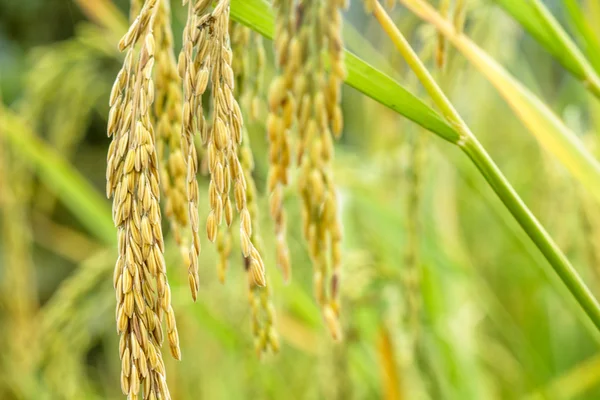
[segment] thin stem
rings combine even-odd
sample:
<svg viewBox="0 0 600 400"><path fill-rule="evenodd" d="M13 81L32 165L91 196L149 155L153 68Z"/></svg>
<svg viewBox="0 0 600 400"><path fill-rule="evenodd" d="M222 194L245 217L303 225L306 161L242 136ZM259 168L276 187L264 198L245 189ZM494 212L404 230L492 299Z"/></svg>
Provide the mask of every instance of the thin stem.
<svg viewBox="0 0 600 400"><path fill-rule="evenodd" d="M457 144L472 161L483 175L494 191L526 233L546 258L558 276L591 320L598 330L600 330L600 306L577 272L540 223L524 203L497 166L485 149L470 130L450 101L445 95L405 38L378 2L375 2L374 15L417 76L437 106L448 120L458 131L461 135L461 139Z"/></svg>
<svg viewBox="0 0 600 400"><path fill-rule="evenodd" d="M560 279L572 294L596 327L600 330L600 305L569 261L540 223L525 204L488 154L479 141L475 140L469 140L461 148L473 162L497 195L548 261Z"/></svg>
<svg viewBox="0 0 600 400"><path fill-rule="evenodd" d="M416 75L444 116L456 129L458 125L462 125L468 130L466 126L452 104L446 97L428 70L424 65L418 56L413 50L408 42L398 29L394 23L379 2L375 1L375 5L373 10L373 14L377 19L407 63Z"/></svg>
<svg viewBox="0 0 600 400"><path fill-rule="evenodd" d="M570 55L576 62L585 76L581 77L584 84L592 94L599 98L600 98L600 79L581 51L546 7L541 0L531 0L531 3L538 15L556 36L564 47L565 47Z"/></svg>
<svg viewBox="0 0 600 400"><path fill-rule="evenodd" d="M566 126L564 122L538 97L534 94L466 36L455 31L454 27L446 20L431 6L423 0L400 0L404 5L421 19L433 25L448 38L451 43L476 67L498 91L529 131L545 149L555 155L559 161L600 201L600 165L585 147L578 136Z"/></svg>

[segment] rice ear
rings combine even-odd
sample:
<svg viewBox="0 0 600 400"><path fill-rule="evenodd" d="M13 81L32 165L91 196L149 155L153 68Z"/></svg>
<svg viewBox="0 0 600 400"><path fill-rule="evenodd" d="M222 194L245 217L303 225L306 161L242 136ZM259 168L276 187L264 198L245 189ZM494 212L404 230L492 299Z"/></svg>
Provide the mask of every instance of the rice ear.
<svg viewBox="0 0 600 400"><path fill-rule="evenodd" d="M147 0L143 4L130 30L119 45L127 54L125 63L115 82L112 96L124 100L111 102L111 122L108 129L113 141L109 149L107 171L107 192L113 199L113 219L118 231L119 255L115 266L114 283L117 300L116 315L118 332L121 336L121 386L124 393L134 399L143 389L145 397L168 397L168 392L160 347L163 339L161 320L167 314L167 336L173 357L180 359L179 343L163 255L164 247L159 206L160 193L158 164L154 131L150 114L154 96L154 84L152 75L156 48L153 29L159 10L164 4L158 4L156 0Z"/></svg>

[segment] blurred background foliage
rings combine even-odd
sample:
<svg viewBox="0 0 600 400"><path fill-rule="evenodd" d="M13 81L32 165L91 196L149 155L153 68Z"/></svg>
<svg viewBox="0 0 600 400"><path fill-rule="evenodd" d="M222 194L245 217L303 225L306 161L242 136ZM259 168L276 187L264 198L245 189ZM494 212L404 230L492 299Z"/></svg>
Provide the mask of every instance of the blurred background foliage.
<svg viewBox="0 0 600 400"><path fill-rule="evenodd" d="M600 337L579 318L579 310L549 274L546 262L460 151L347 86L344 90L345 132L336 149L335 175L342 202L344 234L343 342L334 344L325 329L311 295L312 270L298 224L289 224L294 278L290 286L283 285L280 274L271 266L271 281L282 348L280 354L257 358L253 350L242 262L235 260L226 285L217 283L215 246L204 246L201 258L201 287L198 303L190 301L183 264L172 240L166 251L184 361L176 362L166 357L169 385L174 399L230 398L425 399L593 399L600 398ZM116 235L104 191L108 95L122 59L115 46L126 25L127 1L89 0L0 0L0 288L0 399L120 399L118 341L114 320L114 295L111 280ZM403 7L396 6L390 14L434 73L438 81L518 191L596 294L600 292L600 216L597 202L550 153L543 150L491 84L448 44L444 69L434 67L440 40L433 27L424 24ZM466 34L549 106L578 135L591 153L595 153L599 120L598 101L533 37L493 0L466 0ZM346 14L346 47L422 96L422 89L374 20L365 15L360 1L355 0ZM600 39L600 8L595 1L548 0L544 3L583 49L594 50L588 38ZM255 178L263 194L268 168L264 105L259 119L248 123L256 163ZM264 195L260 201L266 264L274 266L272 228ZM186 11L173 0L175 41L178 47ZM299 221L299 202L292 184L286 199L291 221ZM267 82L273 75L272 65L265 70ZM582 37L581 20L590 30ZM272 61L271 42L265 42Z"/></svg>

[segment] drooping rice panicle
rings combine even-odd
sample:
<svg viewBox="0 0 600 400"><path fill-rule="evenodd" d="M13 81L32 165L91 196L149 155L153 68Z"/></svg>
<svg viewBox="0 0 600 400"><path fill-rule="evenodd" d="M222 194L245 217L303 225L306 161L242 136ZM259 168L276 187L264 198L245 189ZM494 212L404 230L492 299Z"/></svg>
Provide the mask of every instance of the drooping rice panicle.
<svg viewBox="0 0 600 400"><path fill-rule="evenodd" d="M196 130L200 132L201 139L206 136L206 123L202 110L202 95L206 89L208 81L208 70L207 65L194 65L194 58L195 45L200 41L201 32L197 27L197 20L194 6L199 6L191 1L188 5L188 17L183 33L183 45L178 62L178 72L183 81L183 97L181 139L182 151L186 160L186 195L188 206L188 213L191 229L192 239L188 259L189 264L188 271L188 280L193 299L196 300L199 288L198 259L201 249L201 245L199 233L199 221L198 202L199 190L196 178L199 165L198 154L194 139ZM208 49L204 48L195 50L204 52ZM204 1L205 6L208 6L208 2Z"/></svg>
<svg viewBox="0 0 600 400"><path fill-rule="evenodd" d="M181 149L181 114L180 110L182 98L180 79L178 75L177 66L173 50L173 37L171 29L171 17L170 2L166 0L160 0L155 22L156 52L156 84L154 110L154 116L157 122L157 152L159 161L161 184L165 200L165 214L170 224L174 238L180 249L185 263L189 265L188 254L188 219L186 191L186 170L184 154ZM194 271L189 272L192 276Z"/></svg>
<svg viewBox="0 0 600 400"><path fill-rule="evenodd" d="M270 211L275 227L277 265L281 270L285 281L289 281L291 277L291 266L286 235L287 218L283 204L285 187L288 183L288 171L291 159L290 138L291 131L294 120L295 106L294 96L292 91L295 74L299 66L298 50L299 46L297 39L294 35L295 27L295 9L293 0L275 0L273 4L276 14L274 49L279 73L270 84L268 99L269 112L267 120L267 135L269 142L269 173L267 189L270 197Z"/></svg>
<svg viewBox="0 0 600 400"><path fill-rule="evenodd" d="M244 89L248 72L246 54L248 47L248 43L250 36L250 30L241 24L230 21L228 27L231 33L231 40L232 59L236 61L234 73L235 92L235 96L240 99L239 95ZM231 254L232 240L232 225L228 224L225 228L219 229L216 241L217 245L218 259L217 271L220 282L224 283L226 279L226 275L229 265L229 258Z"/></svg>
<svg viewBox="0 0 600 400"><path fill-rule="evenodd" d="M340 87L345 75L343 59L343 48L341 40L341 8L345 6L344 1L333 0L322 2L310 0L305 0L298 3L297 24L300 28L296 35L300 43L301 71L294 83L294 91L298 104L297 114L299 136L298 161L300 168L298 184L303 204L303 227L304 235L308 242L309 250L314 267L314 288L316 297L321 307L325 321L333 337L338 339L341 335L338 319L341 254L341 226L339 220L337 206L337 194L335 189L331 167L333 156L333 137L341 134L343 124L341 110L339 105ZM330 66L329 72L325 66L325 57L329 58Z"/></svg>
<svg viewBox="0 0 600 400"><path fill-rule="evenodd" d="M233 94L234 86L234 76L232 68L232 54L229 33L229 0L218 1L213 8L209 11L210 1L200 0L195 2L190 2L188 20L184 34L184 50L180 59L180 71L184 76L184 93L185 97L183 119L187 146L193 142L194 126L200 132L202 143L207 149L208 168L210 173L209 196L210 212L208 216L206 229L208 238L213 243L216 239L224 217L227 227L233 223L233 206L229 195L232 190L237 210L240 216L240 236L242 251L249 263L251 273L259 286L265 286L265 270L262 258L250 239L252 231L252 223L246 205L246 183L237 153L242 141L242 133L243 119L241 110ZM210 79L212 118L208 128L203 112L201 99L208 86ZM188 158L188 184L193 190L188 189L188 196L197 194L197 184L193 178L198 167L192 158ZM196 212L194 202L190 202L190 213Z"/></svg>
<svg viewBox="0 0 600 400"><path fill-rule="evenodd" d="M131 400L141 396L145 399L169 399L170 395L166 382L166 374L161 352L163 338L162 321L166 314L167 337L173 358L180 359L179 341L163 255L164 243L161 226L159 175L154 133L150 117L155 92L152 77L156 46L153 32L158 6L158 0L146 0L138 15L119 44L119 49L126 52L125 61L111 92L108 134L112 141L108 151L107 172L107 195L113 198L113 220L118 229L118 255L113 278L117 301L116 313L117 330L120 335L121 389Z"/></svg>
<svg viewBox="0 0 600 400"><path fill-rule="evenodd" d="M242 62L236 62L233 67L235 86L234 94L237 98L250 100L250 114L253 101L258 99L258 94L261 86L260 77L264 61L264 49L261 41L253 40L256 45L251 51L247 50L252 40L256 39L249 29L237 23L231 23L232 38L231 43L234 60L242 59ZM278 336L275 330L275 309L272 303L270 287L257 287L245 261L244 266L247 273L248 297L251 313L251 329L254 336L256 353L260 356L269 350L277 352L279 348ZM243 127L243 137L242 144L238 151L238 155L246 184L246 206L253 224L250 240L260 252L262 243L258 221L257 189L252 174L254 167L254 161L247 128Z"/></svg>
<svg viewBox="0 0 600 400"><path fill-rule="evenodd" d="M251 327L255 340L255 350L259 356L269 350L277 353L279 349L279 341L275 326L275 309L272 303L271 292L269 285L265 287L258 287L252 278L251 272L248 268L248 263L244 264L248 277L248 298L251 310ZM244 129L244 139L239 156L245 178L247 183L246 194L246 199L247 207L250 217L254 224L250 239L260 251L262 241L259 234L260 230L257 223L258 219L257 190L252 174L254 167L254 161L249 143L248 132Z"/></svg>

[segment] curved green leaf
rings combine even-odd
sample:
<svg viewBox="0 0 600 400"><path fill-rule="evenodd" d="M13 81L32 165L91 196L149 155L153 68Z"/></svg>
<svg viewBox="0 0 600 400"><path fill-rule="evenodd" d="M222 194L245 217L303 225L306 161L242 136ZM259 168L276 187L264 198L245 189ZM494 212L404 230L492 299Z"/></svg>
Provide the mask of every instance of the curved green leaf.
<svg viewBox="0 0 600 400"><path fill-rule="evenodd" d="M514 18L573 75L583 82L586 88L596 96L600 98L600 80L593 67L559 23L540 0L525 0L521 1L505 0L493 0L498 4Z"/></svg>

